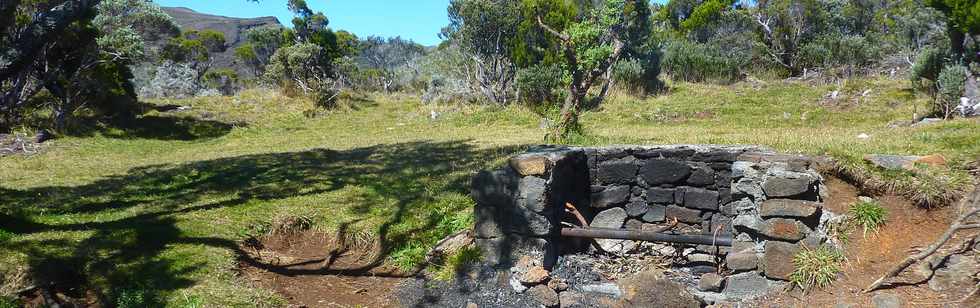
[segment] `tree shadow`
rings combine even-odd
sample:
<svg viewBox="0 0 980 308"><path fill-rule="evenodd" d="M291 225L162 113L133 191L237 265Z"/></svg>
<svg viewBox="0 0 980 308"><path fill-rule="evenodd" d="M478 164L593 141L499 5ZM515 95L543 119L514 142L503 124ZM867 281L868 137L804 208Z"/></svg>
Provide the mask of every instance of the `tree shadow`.
<svg viewBox="0 0 980 308"><path fill-rule="evenodd" d="M478 148L464 140L441 142L423 141L371 146L340 151L325 149L239 156L179 164L167 164L132 168L127 174L107 177L81 186L55 186L18 189L0 186L0 229L16 235L11 239L0 243L0 249L26 256L32 280L39 283L74 283L95 290L107 304L116 301L128 290L142 290L144 304L157 307L173 291L192 286L208 262L194 255L173 256L173 245L200 245L230 250L254 266L291 274L364 274L381 265L393 250L447 235L453 231L446 216L467 210L472 203L446 202L446 194L468 196L470 178L475 170L490 168L493 160L521 151L523 146ZM347 188L365 191L343 205L309 204L311 208L323 211L348 211L348 215L365 216L378 222L374 231L380 244L380 258L357 268L304 272L293 272L249 259L239 246L246 236L203 236L211 227L208 216L256 209L255 219L269 221L277 210L261 202L340 191Z"/></svg>

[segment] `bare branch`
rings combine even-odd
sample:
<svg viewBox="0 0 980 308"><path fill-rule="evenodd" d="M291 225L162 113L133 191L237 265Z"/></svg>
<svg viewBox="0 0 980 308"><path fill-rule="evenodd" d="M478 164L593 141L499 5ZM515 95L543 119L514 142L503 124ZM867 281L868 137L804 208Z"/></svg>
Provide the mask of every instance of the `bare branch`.
<svg viewBox="0 0 980 308"><path fill-rule="evenodd" d="M556 30L545 24L542 20L540 16L537 16L537 21L539 25L540 26L545 30L550 33L554 35L560 39L564 42L566 42L570 40L569 36Z"/></svg>

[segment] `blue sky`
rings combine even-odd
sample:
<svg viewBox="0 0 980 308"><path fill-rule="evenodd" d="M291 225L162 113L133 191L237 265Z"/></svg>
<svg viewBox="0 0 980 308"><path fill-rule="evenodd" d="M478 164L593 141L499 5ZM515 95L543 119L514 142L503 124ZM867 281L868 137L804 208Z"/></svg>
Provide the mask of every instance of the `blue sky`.
<svg viewBox="0 0 980 308"><path fill-rule="evenodd" d="M438 33L448 22L446 9L450 0L306 0L312 10L324 12L329 17L331 29L351 31L360 37L371 35L387 37L398 36L411 39L424 45L435 45L439 43ZM244 0L153 0L161 6L172 6L187 7L202 13L236 17L276 16L284 25L289 25L293 16L286 8L286 0L262 0L257 3Z"/></svg>
<svg viewBox="0 0 980 308"><path fill-rule="evenodd" d="M307 0L308 5L314 10L324 12L329 18L331 27L336 30L347 30L361 37L372 35L386 37L399 36L413 40L424 45L435 45L439 43L438 33L448 22L446 9L450 0ZM256 3L243 0L153 0L163 6L174 6L187 7L202 13L236 17L276 16L284 25L290 25L293 16L286 8L286 0L262 0ZM664 0L653 0L658 3Z"/></svg>

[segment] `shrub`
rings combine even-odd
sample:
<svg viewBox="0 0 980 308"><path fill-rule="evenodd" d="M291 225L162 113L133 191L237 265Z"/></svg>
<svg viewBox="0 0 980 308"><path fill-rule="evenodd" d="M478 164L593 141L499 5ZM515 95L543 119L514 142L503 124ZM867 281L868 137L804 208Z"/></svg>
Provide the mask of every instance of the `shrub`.
<svg viewBox="0 0 980 308"><path fill-rule="evenodd" d="M645 94L646 86L645 71L643 65L639 59L628 59L617 62L612 68L612 78L615 82L616 86L626 91L631 94L640 95Z"/></svg>
<svg viewBox="0 0 980 308"><path fill-rule="evenodd" d="M192 68L189 64L164 61L161 65L157 67L152 78L147 85L139 90L139 96L147 98L167 97L170 98L182 98L191 97L197 94L200 89L197 79L198 72Z"/></svg>
<svg viewBox="0 0 980 308"><path fill-rule="evenodd" d="M820 288L828 286L834 281L841 270L840 265L844 260L844 256L840 251L828 246L821 246L814 249L805 247L798 253L794 256L793 261L795 268L790 277L790 282L806 292L815 287Z"/></svg>
<svg viewBox="0 0 980 308"><path fill-rule="evenodd" d="M0 296L0 308L13 308L22 307L22 306L19 300L13 298L9 298L5 296Z"/></svg>
<svg viewBox="0 0 980 308"><path fill-rule="evenodd" d="M962 65L951 65L945 67L939 74L936 83L938 94L933 106L935 112L940 113L947 119L951 116L955 108L959 103L959 98L964 94L966 82L970 75L968 69Z"/></svg>
<svg viewBox="0 0 980 308"><path fill-rule="evenodd" d="M204 74L202 80L205 87L219 91L222 95L230 95L235 93L239 79L238 74L234 70L226 68L221 69L213 69Z"/></svg>
<svg viewBox="0 0 980 308"><path fill-rule="evenodd" d="M712 81L726 83L735 82L741 78L740 66L744 65L747 61L739 57L727 54L717 47L709 44L694 43L682 40L677 40L667 43L662 63L663 71L675 79L693 82Z"/></svg>
<svg viewBox="0 0 980 308"><path fill-rule="evenodd" d="M850 220L859 227L861 228L866 235L870 231L877 231L885 222L885 216L887 215L887 211L876 201L872 200L868 201L862 200L851 206L849 211L850 215Z"/></svg>
<svg viewBox="0 0 980 308"><path fill-rule="evenodd" d="M830 34L831 35L824 35L802 46L800 63L805 67L812 67L828 69L837 68L842 68L845 76L853 75L855 69L867 67L873 63L874 59L878 58L879 49L867 41L865 37L856 35L852 35Z"/></svg>
<svg viewBox="0 0 980 308"><path fill-rule="evenodd" d="M560 67L553 65L535 65L518 71L515 80L515 86L519 94L519 99L521 102L533 105L540 105L550 102L554 103L558 102L562 99L563 93L562 88L565 83L563 80L563 72Z"/></svg>
<svg viewBox="0 0 980 308"><path fill-rule="evenodd" d="M928 89L931 93L933 87L923 82L926 80L934 82L938 79L939 74L942 69L943 60L944 56L942 51L934 47L927 47L922 49L916 57L915 61L910 70L910 78L915 86L921 89Z"/></svg>

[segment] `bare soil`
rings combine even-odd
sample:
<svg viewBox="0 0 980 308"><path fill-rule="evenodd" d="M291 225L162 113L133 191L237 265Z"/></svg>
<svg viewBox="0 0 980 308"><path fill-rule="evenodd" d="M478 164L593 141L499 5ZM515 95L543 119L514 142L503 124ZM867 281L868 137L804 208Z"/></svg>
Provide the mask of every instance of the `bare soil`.
<svg viewBox="0 0 980 308"><path fill-rule="evenodd" d="M259 239L257 243L248 243L244 249L249 254L240 263L241 271L246 278L264 288L273 290L285 298L289 303L289 307L395 307L393 291L400 282L412 279L392 276L399 276L398 272L375 267L360 269L371 256L370 248L357 251L349 251L336 256L328 268L324 268L324 262L330 254L333 243L330 236L312 231L303 231L267 236Z"/></svg>
<svg viewBox="0 0 980 308"><path fill-rule="evenodd" d="M892 195L876 196L876 198L887 211L886 224L876 233L863 234L860 229L850 233L850 240L845 249L846 261L839 279L826 289L815 290L806 295L797 290L775 295L758 301L756 305L768 307L827 307L839 304L852 304L858 307L874 307L871 300L874 295L884 293L893 294L903 299L906 307L919 307L942 306L960 299L933 291L925 284L895 286L866 294L861 291L917 249L923 249L937 239L948 227L956 214L952 207L936 209L923 209L900 197ZM826 182L830 198L824 203L827 209L838 214L847 213L850 205L857 201L860 193L855 187L837 178L829 177Z"/></svg>

